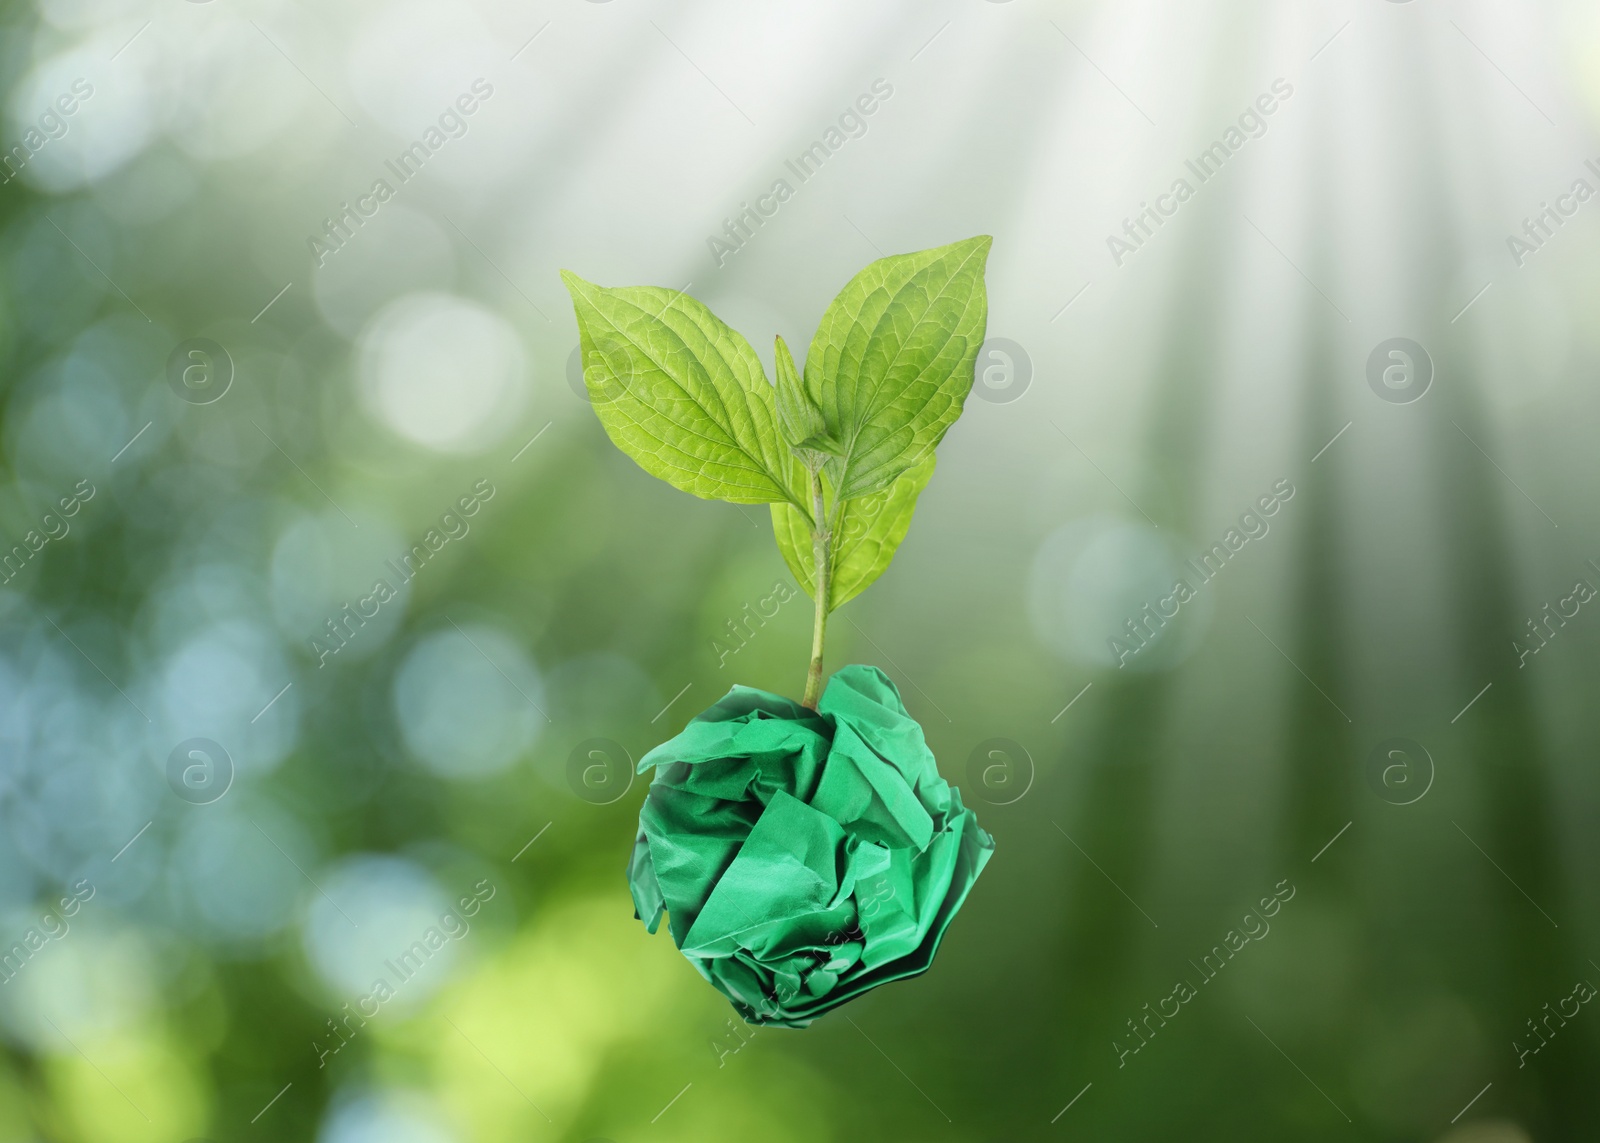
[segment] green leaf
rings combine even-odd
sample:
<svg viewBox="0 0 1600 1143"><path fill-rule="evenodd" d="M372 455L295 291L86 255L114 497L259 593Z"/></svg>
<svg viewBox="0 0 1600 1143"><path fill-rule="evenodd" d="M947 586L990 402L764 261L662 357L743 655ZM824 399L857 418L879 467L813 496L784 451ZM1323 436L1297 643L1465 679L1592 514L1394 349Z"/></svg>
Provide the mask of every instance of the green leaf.
<svg viewBox="0 0 1600 1143"><path fill-rule="evenodd" d="M774 503L771 507L771 516L775 539L786 564L792 574L808 595L815 599L813 536L809 514L802 514L791 505Z"/></svg>
<svg viewBox="0 0 1600 1143"><path fill-rule="evenodd" d="M775 340L776 394L779 423L785 438L791 446L800 447L806 440L823 435L826 430L821 413L804 392L793 357L780 334Z"/></svg>
<svg viewBox="0 0 1600 1143"><path fill-rule="evenodd" d="M923 459L906 471L890 486L875 493L846 501L832 544L830 610L852 599L877 579L887 568L908 530L918 498L932 476L935 466L935 455L930 450Z"/></svg>
<svg viewBox="0 0 1600 1143"><path fill-rule="evenodd" d="M821 412L829 435L841 444L844 452L827 465L832 484L845 501L884 489L931 452L960 413L972 385L976 357L986 330L987 302L983 273L992 238L980 236L936 249L876 260L852 279L829 306L814 337L805 364L805 390Z"/></svg>
<svg viewBox="0 0 1600 1143"><path fill-rule="evenodd" d="M917 500L934 472L935 456L931 451L887 488L869 495L845 501L837 519L830 548L831 576L829 610L834 610L863 591L885 571L908 530ZM771 509L775 536L789 570L809 594L815 597L811 521L788 504L774 504Z"/></svg>
<svg viewBox="0 0 1600 1143"><path fill-rule="evenodd" d="M794 502L809 514L805 472L779 436L773 390L750 344L698 301L680 292L657 287L602 288L564 270L561 274L574 302L585 365L584 376L596 413L612 441L648 473L698 497L740 503Z"/></svg>
<svg viewBox="0 0 1600 1143"><path fill-rule="evenodd" d="M828 434L821 414L805 392L791 354L782 336L775 338L776 390L779 426L785 438L797 456L809 471L820 469L830 456L839 456L843 447Z"/></svg>

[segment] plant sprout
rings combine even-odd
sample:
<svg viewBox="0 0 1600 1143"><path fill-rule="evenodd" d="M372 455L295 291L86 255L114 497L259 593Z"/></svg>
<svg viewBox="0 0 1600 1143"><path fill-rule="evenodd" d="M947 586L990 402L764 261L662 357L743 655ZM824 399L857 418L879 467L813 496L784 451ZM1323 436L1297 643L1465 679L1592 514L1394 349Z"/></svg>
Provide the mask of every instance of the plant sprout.
<svg viewBox="0 0 1600 1143"><path fill-rule="evenodd" d="M814 710L822 689L827 616L882 575L909 528L916 501L934 471L934 449L963 410L988 319L984 269L992 238L979 236L939 248L879 259L858 273L829 305L812 340L802 374L781 336L775 342L776 383L771 383L750 343L691 296L659 287L603 288L563 270L578 321L585 382L600 421L614 443L649 473L694 496L740 504L769 503L776 540L787 566L815 601L814 630L803 705Z"/></svg>

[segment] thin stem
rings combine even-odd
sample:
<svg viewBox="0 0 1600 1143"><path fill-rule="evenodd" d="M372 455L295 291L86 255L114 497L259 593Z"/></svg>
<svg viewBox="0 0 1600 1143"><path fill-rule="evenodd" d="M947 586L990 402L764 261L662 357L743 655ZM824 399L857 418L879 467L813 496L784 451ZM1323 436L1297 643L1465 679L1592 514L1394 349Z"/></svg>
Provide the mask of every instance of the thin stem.
<svg viewBox="0 0 1600 1143"><path fill-rule="evenodd" d="M830 532L826 525L824 501L819 469L810 472L813 507L813 541L815 616L811 658L802 705L812 710L816 710L822 687L824 644L831 581L829 561Z"/></svg>

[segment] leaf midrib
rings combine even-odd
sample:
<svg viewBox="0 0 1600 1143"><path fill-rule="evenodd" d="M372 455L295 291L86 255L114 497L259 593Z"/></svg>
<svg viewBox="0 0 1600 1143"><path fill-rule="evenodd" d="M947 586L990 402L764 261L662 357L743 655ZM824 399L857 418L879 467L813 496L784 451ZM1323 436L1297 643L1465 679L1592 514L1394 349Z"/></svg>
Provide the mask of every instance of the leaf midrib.
<svg viewBox="0 0 1600 1143"><path fill-rule="evenodd" d="M751 453L737 437L732 428L732 415L723 396L707 370L707 384L716 396L717 410L723 415L720 420L670 373L652 350L620 326L590 301L590 308L602 322L636 350L692 404L708 414L707 420L726 435L726 445L755 462L755 466L722 465L734 472L753 472L764 477L781 492L786 501L795 502L786 482L766 468L764 458ZM714 445L722 443L689 426L684 425L663 411L636 399L637 404L653 417L663 421L687 435ZM679 313L675 297L668 305L650 318L660 322L660 327L674 337L690 359L704 369L704 363L676 329L660 318L668 312ZM663 464L678 471L704 477L704 468L694 469L674 464L657 452ZM612 296L642 316L649 312L633 300L616 292ZM721 352L715 340L707 337L707 343L733 374L738 372ZM651 438L663 446L687 456L686 450L677 448L658 435L650 433ZM754 491L767 491L759 486L726 479L725 484ZM643 422L635 416L633 423L643 429ZM740 386L741 396L749 394ZM736 375L733 383L740 384Z"/></svg>
<svg viewBox="0 0 1600 1143"><path fill-rule="evenodd" d="M897 347L896 352L875 384L868 400L862 404L869 410L875 405L876 398L918 329L927 323L920 317ZM925 311L931 311L937 302L952 292L950 290L972 259L979 256L980 248L976 246L951 272L938 292L931 297ZM870 417L858 415L858 423L852 431L840 468L842 478L851 472L851 464L857 457L856 447L859 437L870 425ZM877 336L892 311L894 294L864 344L870 345ZM973 304L970 298L961 312L961 318L965 319ZM920 370L913 381L921 378L928 370ZM937 263L931 263L918 272L925 272ZM848 479L841 479L841 484L848 487ZM859 321L858 313L850 316ZM911 279L899 288L904 289ZM859 380L859 363L856 376Z"/></svg>

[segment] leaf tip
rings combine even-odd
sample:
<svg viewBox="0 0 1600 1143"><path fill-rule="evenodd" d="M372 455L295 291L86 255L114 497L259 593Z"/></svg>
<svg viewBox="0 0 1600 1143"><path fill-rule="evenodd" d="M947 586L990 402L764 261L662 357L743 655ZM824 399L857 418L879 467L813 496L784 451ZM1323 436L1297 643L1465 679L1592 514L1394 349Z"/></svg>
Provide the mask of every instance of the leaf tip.
<svg viewBox="0 0 1600 1143"><path fill-rule="evenodd" d="M560 269L559 274L563 283L570 294L576 298L584 289L593 289L593 284L568 269Z"/></svg>
<svg viewBox="0 0 1600 1143"><path fill-rule="evenodd" d="M781 334L775 335L774 354L775 367L780 374L784 370L797 373L793 356L787 344Z"/></svg>

